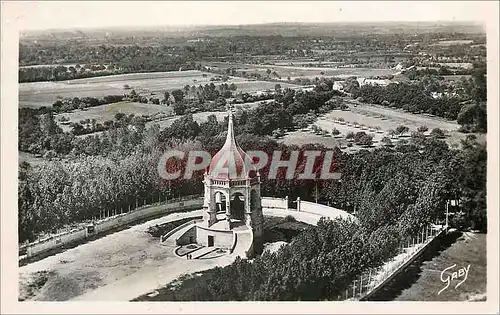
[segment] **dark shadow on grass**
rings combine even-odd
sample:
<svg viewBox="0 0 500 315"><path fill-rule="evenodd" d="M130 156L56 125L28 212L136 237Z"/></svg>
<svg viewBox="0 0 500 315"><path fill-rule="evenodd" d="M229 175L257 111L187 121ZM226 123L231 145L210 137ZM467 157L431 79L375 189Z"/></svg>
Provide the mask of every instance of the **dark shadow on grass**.
<svg viewBox="0 0 500 315"><path fill-rule="evenodd" d="M420 277L422 270L421 268L424 262L430 261L435 257L455 243L462 234L463 233L455 231L444 235L437 239L436 239L409 265L390 281L379 290L367 299L371 301L392 301L402 293L402 291L412 286Z"/></svg>

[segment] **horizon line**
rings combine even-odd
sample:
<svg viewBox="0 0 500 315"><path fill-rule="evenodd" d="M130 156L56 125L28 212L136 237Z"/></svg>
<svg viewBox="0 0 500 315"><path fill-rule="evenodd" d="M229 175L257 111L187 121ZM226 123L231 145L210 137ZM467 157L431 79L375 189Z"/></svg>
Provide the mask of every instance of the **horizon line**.
<svg viewBox="0 0 500 315"><path fill-rule="evenodd" d="M256 26L275 25L298 24L308 25L343 24L439 24L472 25L485 27L484 21L476 20L427 20L423 21L415 20L391 20L385 21L368 20L364 21L324 21L320 22L298 21L265 22L236 24L168 24L148 25L123 25L101 26L80 26L56 28L36 29L24 29L20 30L20 34L27 33L63 31L101 30L120 29L136 29L173 28L184 29L200 27L233 27Z"/></svg>

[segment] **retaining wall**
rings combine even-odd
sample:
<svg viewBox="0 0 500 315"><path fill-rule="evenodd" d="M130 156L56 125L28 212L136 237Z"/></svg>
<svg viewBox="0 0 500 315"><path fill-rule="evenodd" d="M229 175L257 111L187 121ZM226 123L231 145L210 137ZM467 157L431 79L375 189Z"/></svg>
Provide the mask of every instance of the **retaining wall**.
<svg viewBox="0 0 500 315"><path fill-rule="evenodd" d="M196 225L196 236L198 241L204 246L208 247L208 236L213 236L214 240L213 246L217 247L222 248L230 249L234 241L235 233L231 230L215 230L208 228L203 227L199 225Z"/></svg>
<svg viewBox="0 0 500 315"><path fill-rule="evenodd" d="M261 200L261 204L263 208L268 208L287 209L288 211L288 198L282 198L266 197L262 197Z"/></svg>
<svg viewBox="0 0 500 315"><path fill-rule="evenodd" d="M90 233L87 227L79 228L28 244L20 246L20 253L26 252L27 257L31 257L84 239L93 236L107 232L111 230L136 221L156 216L173 212L193 210L202 208L203 204L203 198L199 196L188 196L175 201L172 200L165 204L159 205L148 206L136 209L130 212L117 215L103 219L94 223L94 231ZM297 199L297 208L303 212L307 212L331 218L337 217L354 218L353 216L344 211L330 207ZM290 210L295 212L297 210L288 208L288 198L284 198L262 197L262 208ZM163 236L160 240L167 239ZM21 259L26 257L21 256Z"/></svg>
<svg viewBox="0 0 500 315"><path fill-rule="evenodd" d="M86 238L107 232L112 229L143 219L173 212L192 210L202 208L203 204L203 199L197 196L187 198L176 201L168 201L165 204L142 207L127 213L120 214L115 216L103 219L94 223L94 231L90 233L86 226L66 232L19 247L20 252L26 251L26 257L31 257L63 246L72 243L82 240ZM21 255L20 259L26 258Z"/></svg>
<svg viewBox="0 0 500 315"><path fill-rule="evenodd" d="M314 214L333 219L337 218L352 219L356 220L356 218L351 214L345 211L339 209L324 205L306 201L303 201L297 198L297 210L295 209L288 208L288 197L284 198L262 197L262 207L267 209L292 210L295 214L297 211L301 212Z"/></svg>

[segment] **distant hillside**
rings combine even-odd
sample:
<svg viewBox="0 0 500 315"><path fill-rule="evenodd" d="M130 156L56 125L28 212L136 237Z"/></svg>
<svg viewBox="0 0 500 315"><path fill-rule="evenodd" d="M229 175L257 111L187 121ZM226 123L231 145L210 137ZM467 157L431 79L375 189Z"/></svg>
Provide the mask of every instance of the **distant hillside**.
<svg viewBox="0 0 500 315"><path fill-rule="evenodd" d="M483 26L476 23L464 22L388 22L344 23L281 23L246 25L195 26L170 26L148 27L141 28L137 27L119 27L103 29L76 29L36 31L21 33L21 39L31 39L38 38L65 39L78 37L97 38L104 38L110 36L133 36L178 37L223 36L266 36L270 35L293 36L347 36L352 35L387 34L457 33L481 34L485 33Z"/></svg>

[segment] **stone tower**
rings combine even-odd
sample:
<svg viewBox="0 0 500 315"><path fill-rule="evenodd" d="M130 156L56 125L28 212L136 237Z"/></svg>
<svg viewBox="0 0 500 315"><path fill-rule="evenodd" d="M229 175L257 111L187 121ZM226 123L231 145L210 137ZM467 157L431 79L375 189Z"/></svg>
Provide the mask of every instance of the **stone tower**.
<svg viewBox="0 0 500 315"><path fill-rule="evenodd" d="M263 217L262 213L260 189L260 176L253 166L251 157L243 151L235 141L233 126L233 114L229 110L228 128L226 140L223 146L218 153L214 155L204 177L204 209L202 226L213 231L252 229L254 240L262 236Z"/></svg>

